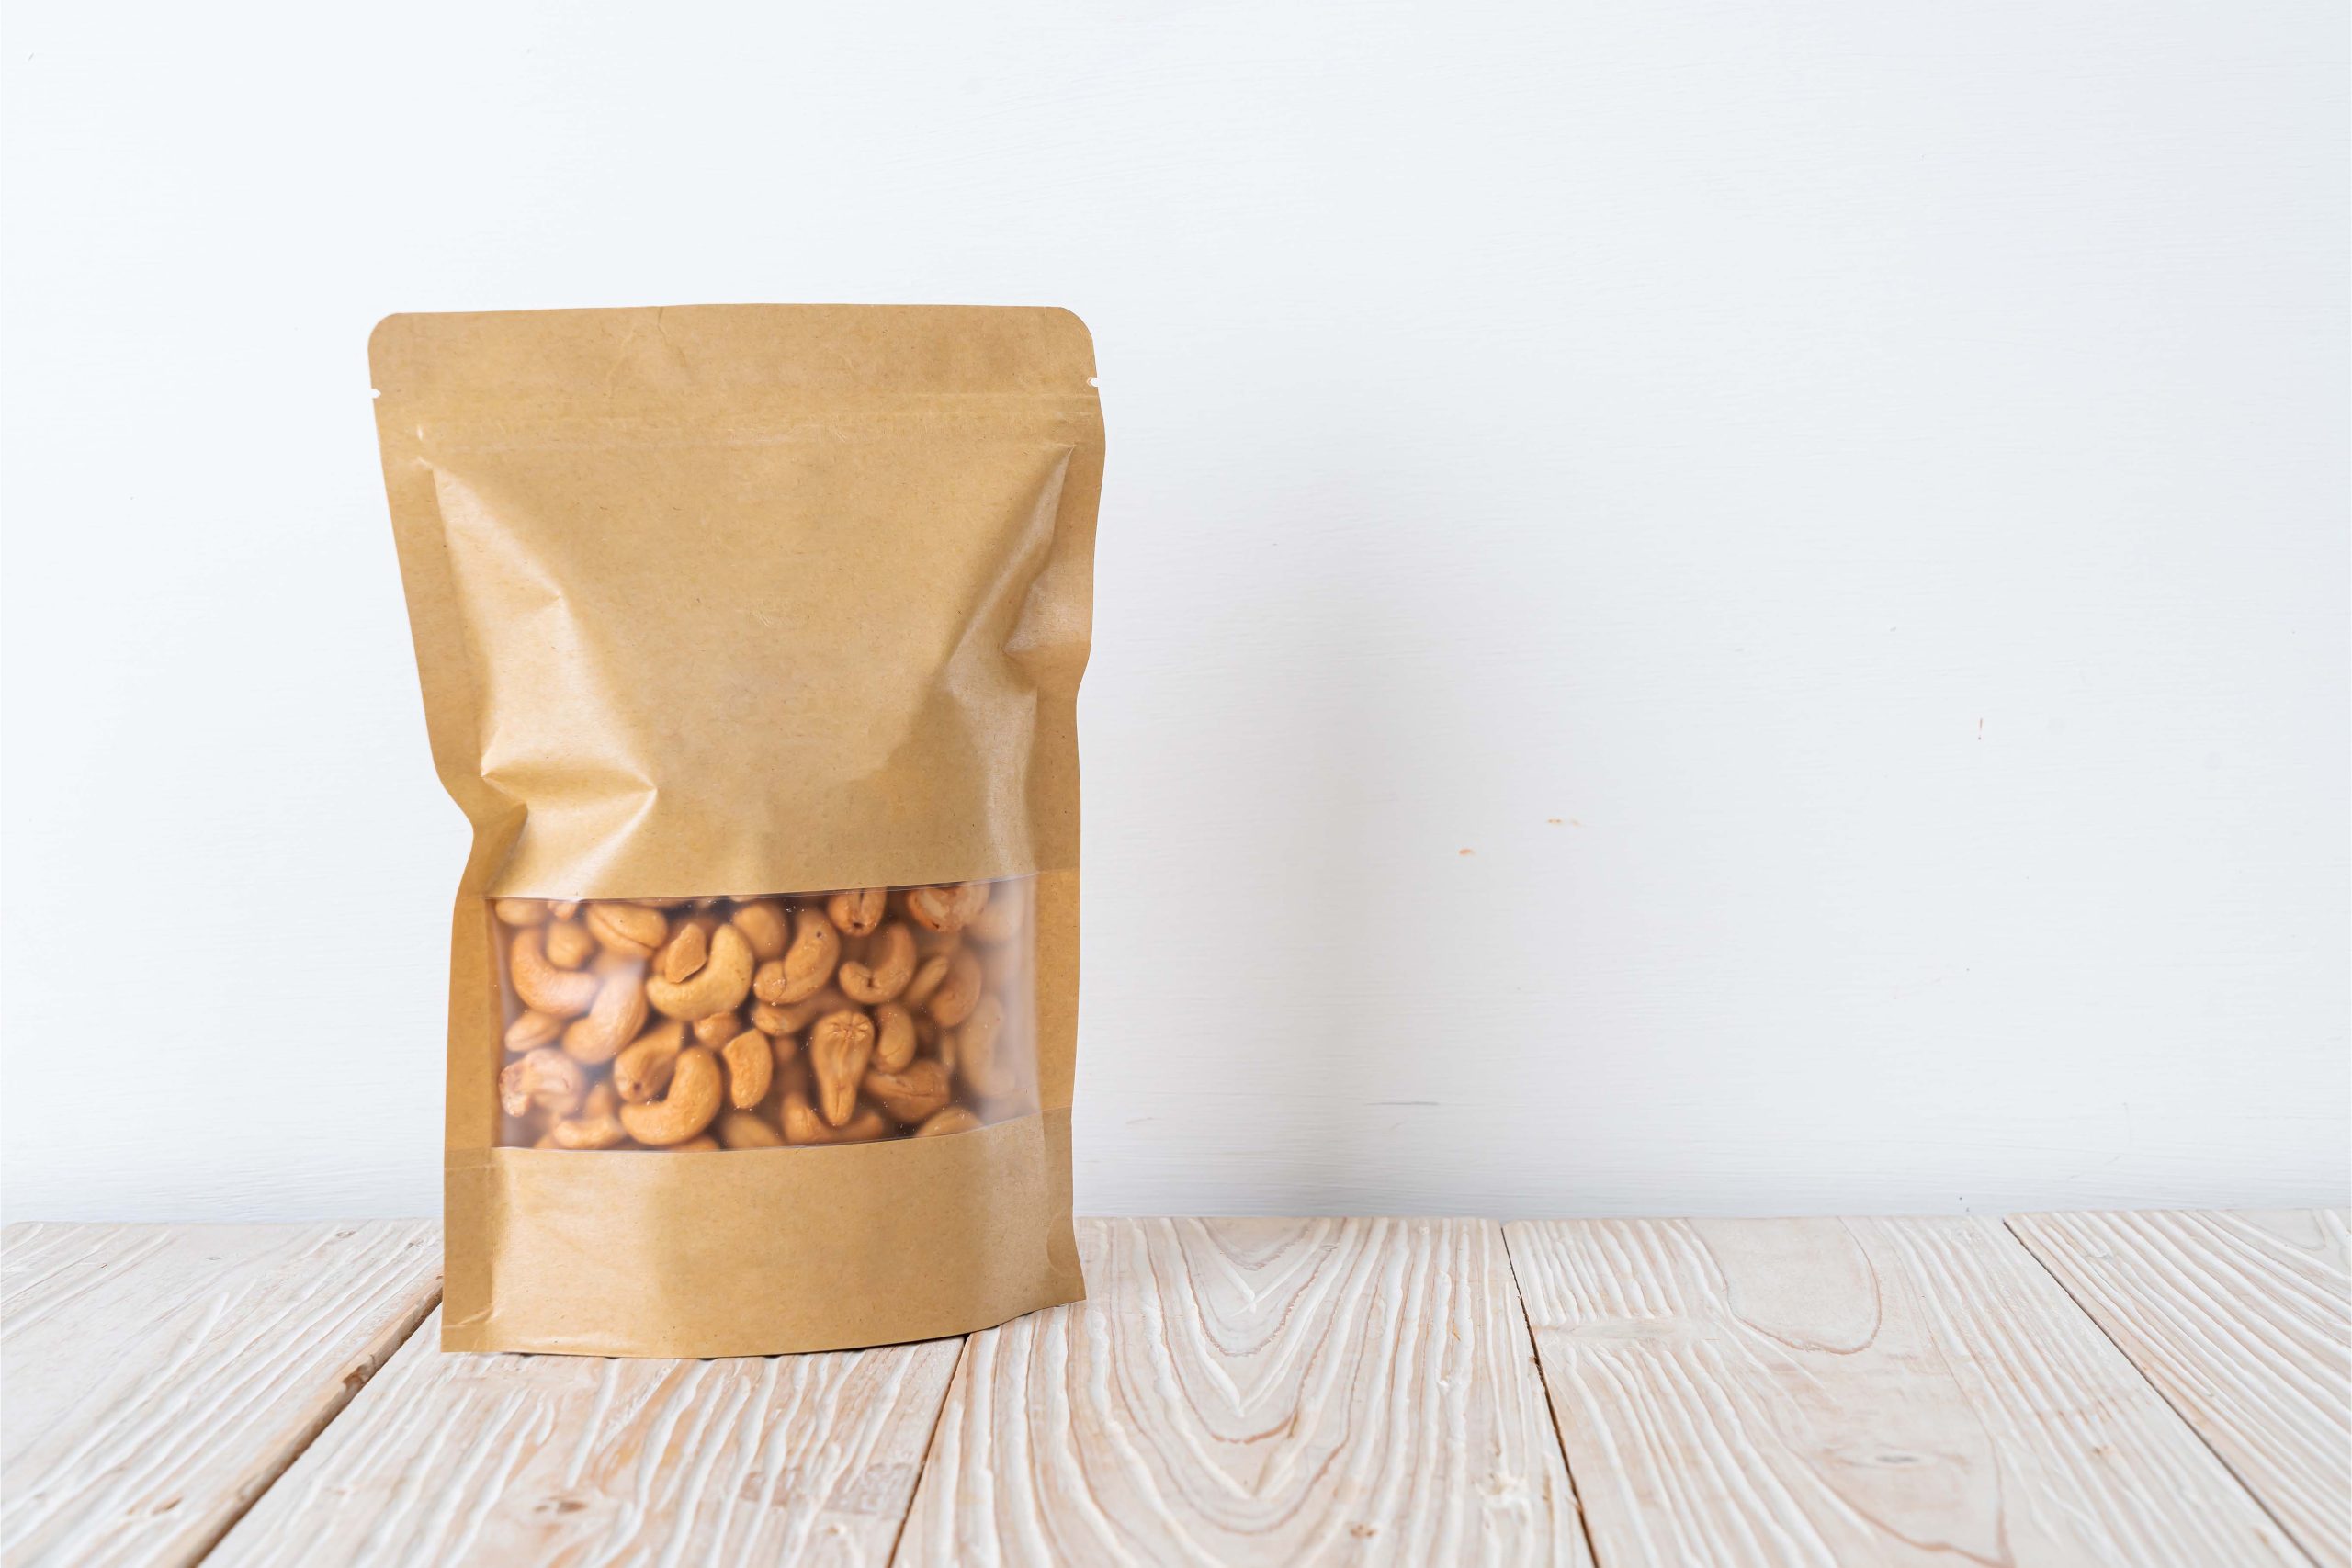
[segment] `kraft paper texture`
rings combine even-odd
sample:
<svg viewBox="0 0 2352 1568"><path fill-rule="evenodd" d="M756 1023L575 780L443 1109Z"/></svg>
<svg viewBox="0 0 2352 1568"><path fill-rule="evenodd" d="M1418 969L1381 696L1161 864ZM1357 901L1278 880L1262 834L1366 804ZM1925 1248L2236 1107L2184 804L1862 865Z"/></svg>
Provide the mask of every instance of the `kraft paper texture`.
<svg viewBox="0 0 2352 1568"><path fill-rule="evenodd" d="M370 340L383 463L437 772L475 832L453 915L446 1160L444 1348L694 1357L831 1348L968 1331L1083 1294L1069 1217L1069 1122L1076 1032L1079 833L1075 697L1088 655L1102 431L1089 334L1069 312L1030 309L746 306L391 316ZM769 894L1036 875L1039 1114L945 1138L707 1154L496 1148L500 1021L488 900Z"/></svg>

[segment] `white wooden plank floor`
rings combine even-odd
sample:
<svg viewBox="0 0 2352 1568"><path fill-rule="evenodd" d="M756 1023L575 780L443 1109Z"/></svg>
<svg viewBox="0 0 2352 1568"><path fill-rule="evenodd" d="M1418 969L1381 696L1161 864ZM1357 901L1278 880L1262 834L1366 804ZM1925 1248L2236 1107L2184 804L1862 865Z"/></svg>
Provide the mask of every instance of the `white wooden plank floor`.
<svg viewBox="0 0 2352 1568"><path fill-rule="evenodd" d="M1491 1220L1102 1220L1083 1228L1082 1252L1091 1299L970 1337L926 1469L899 1561L922 1564L1292 1562L1370 1560L1403 1562L1572 1563L1589 1562L1561 1453L1552 1438L1500 1230Z"/></svg>
<svg viewBox="0 0 2352 1568"><path fill-rule="evenodd" d="M9 1225L0 1242L0 1560L8 1564L176 1564L198 1561L402 1342L438 1299L437 1227L411 1223L301 1226Z"/></svg>
<svg viewBox="0 0 2352 1568"><path fill-rule="evenodd" d="M2283 1533L2053 1280L1994 1223L1971 1220L1540 1221L1511 1225L1509 1235L1564 1445L1606 1562L1652 1565L1830 1563L2133 1564L2154 1568L2301 1562Z"/></svg>
<svg viewBox="0 0 2352 1568"><path fill-rule="evenodd" d="M2352 1421L2343 1213L2269 1215L2112 1215L1975 1220L1532 1222L1355 1219L1101 1221L1080 1225L1091 1299L966 1338L820 1356L692 1362L441 1354L425 1315L438 1290L431 1226L9 1226L0 1309L0 1562L183 1563L1069 1563L2138 1564L2341 1563Z"/></svg>
<svg viewBox="0 0 2352 1568"><path fill-rule="evenodd" d="M214 1563L886 1562L899 1534L960 1347L956 1339L798 1357L681 1361L441 1353L436 1322L425 1325L296 1466L222 1541Z"/></svg>
<svg viewBox="0 0 2352 1568"><path fill-rule="evenodd" d="M2037 1214L2011 1219L2015 1231L2322 1568L2352 1568L2352 1488L2345 1473L2352 1436L2352 1263L2347 1262L2347 1216L2344 1212Z"/></svg>

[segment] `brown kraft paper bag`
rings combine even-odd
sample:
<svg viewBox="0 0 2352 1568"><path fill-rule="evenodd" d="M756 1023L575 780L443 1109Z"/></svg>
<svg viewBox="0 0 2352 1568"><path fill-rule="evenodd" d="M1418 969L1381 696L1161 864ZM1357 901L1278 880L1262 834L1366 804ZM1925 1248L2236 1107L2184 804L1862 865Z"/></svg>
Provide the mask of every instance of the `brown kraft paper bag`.
<svg viewBox="0 0 2352 1568"><path fill-rule="evenodd" d="M1082 1295L1070 1216L1069 1133L1078 981L1079 785L1074 700L1088 655L1102 434L1089 334L1069 312L1040 309L740 306L391 316L369 345L384 469L437 773L474 829L452 917L445 1182L445 1349L708 1358L824 1349L951 1335Z"/></svg>

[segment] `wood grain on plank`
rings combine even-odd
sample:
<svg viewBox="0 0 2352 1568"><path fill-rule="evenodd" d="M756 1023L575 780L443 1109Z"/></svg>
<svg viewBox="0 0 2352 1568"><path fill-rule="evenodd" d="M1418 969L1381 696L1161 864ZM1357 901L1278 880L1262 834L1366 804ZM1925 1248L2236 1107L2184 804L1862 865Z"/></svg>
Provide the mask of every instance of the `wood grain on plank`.
<svg viewBox="0 0 2352 1568"><path fill-rule="evenodd" d="M1244 1564L1329 1562L1562 1563L1589 1562L1558 1447L1550 1432L1498 1227L1492 1221L1187 1219L1080 1223L1090 1297L970 1337L899 1556L906 1563L1139 1562Z"/></svg>
<svg viewBox="0 0 2352 1568"><path fill-rule="evenodd" d="M2346 1210L2051 1213L2012 1217L2008 1224L2323 1568L2352 1568L2352 1276Z"/></svg>
<svg viewBox="0 0 2352 1568"><path fill-rule="evenodd" d="M0 1261L0 1556L11 1564L189 1563L201 1556L413 1330L437 1298L440 1258L435 1226L421 1222L295 1225L192 1226L30 1224L8 1226Z"/></svg>
<svg viewBox="0 0 2352 1568"><path fill-rule="evenodd" d="M699 1361L442 1353L435 1323L428 1324L226 1539L208 1564L886 1562L903 1521L928 1439L956 1364L958 1341L940 1340L849 1352Z"/></svg>
<svg viewBox="0 0 2352 1568"><path fill-rule="evenodd" d="M2105 1564L2189 1568L2301 1562L2281 1531L2040 1266L1997 1224L1960 1219L1544 1222L1513 1224L1507 1232L1554 1407L1599 1559L1611 1568L1640 1564Z"/></svg>

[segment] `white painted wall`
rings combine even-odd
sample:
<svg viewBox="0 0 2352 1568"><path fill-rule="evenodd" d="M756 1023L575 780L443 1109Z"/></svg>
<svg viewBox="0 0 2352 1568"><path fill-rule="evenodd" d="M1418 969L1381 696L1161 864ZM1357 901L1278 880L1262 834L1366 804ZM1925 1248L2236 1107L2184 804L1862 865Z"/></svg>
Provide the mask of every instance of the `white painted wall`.
<svg viewBox="0 0 2352 1568"><path fill-rule="evenodd" d="M386 310L776 299L1059 302L1094 325L1112 434L1096 658L1083 705L1090 817L1079 1198L1091 1211L1745 1212L2342 1201L2347 1175L2346 11L2336 3L1339 5L114 5L15 0L5 40L6 310L5 1176L11 1218L428 1213L437 1201L444 913L462 828L430 773L370 424L362 340Z"/></svg>

